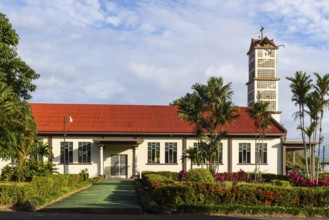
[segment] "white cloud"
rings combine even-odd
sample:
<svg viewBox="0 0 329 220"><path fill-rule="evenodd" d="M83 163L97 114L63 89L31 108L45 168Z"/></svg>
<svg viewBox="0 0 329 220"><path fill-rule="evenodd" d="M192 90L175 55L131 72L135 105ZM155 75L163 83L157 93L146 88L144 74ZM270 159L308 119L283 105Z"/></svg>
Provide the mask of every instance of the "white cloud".
<svg viewBox="0 0 329 220"><path fill-rule="evenodd" d="M121 24L121 19L118 17L114 16L110 16L106 18L106 23L111 24L117 27L118 26Z"/></svg>
<svg viewBox="0 0 329 220"><path fill-rule="evenodd" d="M19 5L16 1L0 1L0 10L7 15L20 36L19 53L26 62L41 74L41 78L37 81L38 89L33 95L33 102L111 103L142 104L166 104L190 91L192 84L199 82L205 83L210 75L216 74L223 77L225 83L232 82L234 93L234 102L245 106L247 97L245 84L248 79L247 51L252 37L258 37L260 25L265 26L265 35L274 39L277 44L285 44L285 48L279 48L278 71L280 80L280 108L283 112L282 121L289 131L289 137L298 137L296 130L296 123L291 116L296 109L290 100L289 83L284 79L300 69L309 73L316 71L323 74L328 72L329 42L329 1L287 1L283 0L273 1L214 0L202 1L150 1L144 0L128 1L82 0L55 0L51 1L33 0L21 0Z"/></svg>

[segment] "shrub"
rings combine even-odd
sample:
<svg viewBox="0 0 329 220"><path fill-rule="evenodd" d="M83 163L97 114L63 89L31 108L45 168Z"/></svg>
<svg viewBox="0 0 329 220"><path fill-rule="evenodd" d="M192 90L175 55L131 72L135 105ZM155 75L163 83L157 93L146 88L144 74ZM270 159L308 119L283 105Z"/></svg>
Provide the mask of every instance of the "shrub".
<svg viewBox="0 0 329 220"><path fill-rule="evenodd" d="M185 180L185 177L187 172L185 170L181 170L179 173L179 180L181 181Z"/></svg>
<svg viewBox="0 0 329 220"><path fill-rule="evenodd" d="M179 206L178 207L178 212L183 213L214 213L218 214L219 213L228 214L232 213L234 214L238 213L251 215L260 214L276 214L283 215L281 214L297 215L301 215L309 217L318 217L320 216L329 218L329 208L304 207L306 208L291 208L283 207L275 206L277 207L259 206L255 206L233 205L194 205L193 206L184 204Z"/></svg>
<svg viewBox="0 0 329 220"><path fill-rule="evenodd" d="M143 179L145 175L152 174L157 174L161 176L165 177L169 179L175 180L175 181L179 180L179 173L175 172L165 171L157 171L159 172L153 171L143 171L142 174L142 179Z"/></svg>
<svg viewBox="0 0 329 220"><path fill-rule="evenodd" d="M276 186L291 187L291 185L289 181L281 180L271 180L271 184Z"/></svg>
<svg viewBox="0 0 329 220"><path fill-rule="evenodd" d="M13 167L12 167L8 165L7 165L2 169L1 176L1 180L4 181L11 181L11 179L14 173L14 171Z"/></svg>
<svg viewBox="0 0 329 220"><path fill-rule="evenodd" d="M289 187L275 186L267 184L262 184L246 183L231 187L225 187L217 183L184 182L173 181L159 175L153 174L148 174L146 178L147 185L151 195L159 204L175 208L180 205L184 204L189 205L207 204L210 205L219 205L223 204L230 205L257 206L273 206L292 207L296 208L303 207L329 207L329 188L323 187L312 188L298 187ZM278 180L276 184L287 185L287 182Z"/></svg>
<svg viewBox="0 0 329 220"><path fill-rule="evenodd" d="M320 179L319 178L318 183L314 180L307 179L303 177L300 173L295 170L294 170L290 172L289 177L290 182L295 186L311 187L322 186L329 186L329 177L328 177L324 179Z"/></svg>
<svg viewBox="0 0 329 220"><path fill-rule="evenodd" d="M251 175L253 174L247 173L245 172L241 169L239 172L227 173L226 172L222 173L216 173L214 176L215 181L218 182L224 183L226 181L232 181L233 185L237 185L235 184L239 181L248 181L253 178L255 177Z"/></svg>
<svg viewBox="0 0 329 220"><path fill-rule="evenodd" d="M27 183L0 183L0 205L15 205L20 203L24 203L28 199L34 197L41 197L48 196L52 194L56 194L59 191L63 191L64 188L75 186L85 181L85 176L77 174L65 175L60 174L58 175L54 175L35 177L31 182ZM97 179L94 181L97 182Z"/></svg>
<svg viewBox="0 0 329 220"><path fill-rule="evenodd" d="M211 173L208 169L198 168L196 169L192 169L187 172L185 178L186 182L187 181L202 183L209 183L214 182L214 178Z"/></svg>
<svg viewBox="0 0 329 220"><path fill-rule="evenodd" d="M273 180L284 180L288 181L289 179L289 177L284 175L279 175L267 173L263 173L265 174L262 174L262 178L263 178L265 182L271 182Z"/></svg>
<svg viewBox="0 0 329 220"><path fill-rule="evenodd" d="M5 179L8 181L23 182L27 181L31 181L33 177L32 175L33 173L31 169L29 167L25 166L15 166L11 167L7 165L2 171L2 172L1 176L4 176L4 180ZM2 180L2 177L1 178Z"/></svg>
<svg viewBox="0 0 329 220"><path fill-rule="evenodd" d="M21 184L15 183L11 183L9 184L0 184L0 204L3 205L10 205L20 203L21 201L25 201L28 197L28 193L27 186L26 184L19 183Z"/></svg>
<svg viewBox="0 0 329 220"><path fill-rule="evenodd" d="M319 174L319 179L327 179L329 177L329 173L323 173Z"/></svg>
<svg viewBox="0 0 329 220"><path fill-rule="evenodd" d="M5 181L26 182L30 182L36 176L46 176L50 175L55 172L55 165L49 162L45 162L45 163L38 161L32 160L28 160L24 165L20 166L16 165L14 166L10 166L8 165L3 168L1 174L1 180Z"/></svg>

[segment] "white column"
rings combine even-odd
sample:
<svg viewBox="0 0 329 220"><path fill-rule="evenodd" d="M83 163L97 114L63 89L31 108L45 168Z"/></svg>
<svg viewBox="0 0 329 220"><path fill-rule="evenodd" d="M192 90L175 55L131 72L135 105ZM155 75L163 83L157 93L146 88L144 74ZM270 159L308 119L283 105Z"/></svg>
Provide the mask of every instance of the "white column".
<svg viewBox="0 0 329 220"><path fill-rule="evenodd" d="M138 172L138 166L137 159L138 161L137 153L137 149L138 145L136 144L137 145L133 145L133 176L137 176Z"/></svg>
<svg viewBox="0 0 329 220"><path fill-rule="evenodd" d="M104 144L100 144L99 146L100 152L100 176L103 177L104 175L104 163L103 150Z"/></svg>

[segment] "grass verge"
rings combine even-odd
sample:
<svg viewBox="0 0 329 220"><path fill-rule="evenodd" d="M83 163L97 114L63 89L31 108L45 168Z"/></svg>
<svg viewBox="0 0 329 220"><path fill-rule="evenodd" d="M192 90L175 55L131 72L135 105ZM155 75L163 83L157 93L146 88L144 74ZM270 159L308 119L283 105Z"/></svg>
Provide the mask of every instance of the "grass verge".
<svg viewBox="0 0 329 220"><path fill-rule="evenodd" d="M57 192L52 193L46 196L35 196L30 198L30 199L35 205L38 210L50 205L51 204L79 192L92 186L102 181L98 178L93 178L95 179L90 179L79 184L71 186L72 187L66 187Z"/></svg>

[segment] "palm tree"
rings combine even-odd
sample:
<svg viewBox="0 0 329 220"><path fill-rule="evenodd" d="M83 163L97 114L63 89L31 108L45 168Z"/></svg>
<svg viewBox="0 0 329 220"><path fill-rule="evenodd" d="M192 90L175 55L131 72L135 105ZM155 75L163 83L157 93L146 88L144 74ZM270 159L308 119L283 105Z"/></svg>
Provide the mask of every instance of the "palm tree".
<svg viewBox="0 0 329 220"><path fill-rule="evenodd" d="M193 93L188 93L184 96L174 101L173 104L179 106L179 115L182 119L194 124L197 137L200 143L200 146L204 156L209 162L209 169L211 169L217 149L220 143L220 139L225 131L225 127L231 122L238 117L237 110L238 112L238 107L234 105L231 101L233 93L231 89L231 82L225 85L221 77L212 77L207 81L207 85L197 83L192 86Z"/></svg>
<svg viewBox="0 0 329 220"><path fill-rule="evenodd" d="M270 128L270 124L272 112L268 110L270 102L258 101L254 103L253 108L246 109L252 119L254 120L255 127L256 131L259 135L258 136L258 141L262 146L266 135L266 131ZM257 173L257 163L259 166L258 170L260 170L260 165L259 161L263 160L261 159L262 155L260 155L256 164L255 174ZM256 136L255 142L257 146L257 134ZM257 179L257 175L255 175L255 179L256 181Z"/></svg>
<svg viewBox="0 0 329 220"><path fill-rule="evenodd" d="M329 94L329 74L327 74L322 77L317 73L313 73L316 77L316 83L314 87L319 96L319 100L316 100L319 102L320 106L320 110L319 129L318 150L318 158L320 158L320 147L323 140L322 135L322 123L324 115L324 109L329 107L329 100L327 97ZM318 184L319 164L319 160L318 160L316 178Z"/></svg>
<svg viewBox="0 0 329 220"><path fill-rule="evenodd" d="M15 146L14 147L16 154L19 160L19 165L23 165L26 161L26 157L30 152L37 139L37 131L35 122L32 114L31 109L28 103L24 101L20 105L18 110L19 110L17 117L17 118L21 123L16 125L15 127L17 138L17 142Z"/></svg>
<svg viewBox="0 0 329 220"><path fill-rule="evenodd" d="M312 81L310 78L310 76L305 73L301 72L303 71L299 71L295 73L294 77L286 77L287 80L291 81L290 87L293 94L292 99L296 106L298 106L298 110L296 113L296 119L298 116L299 120L299 127L301 131L301 134L303 143L305 162L307 175L309 172L307 154L307 148L305 138L305 134L304 130L305 126L305 119L304 115L307 96L312 87L311 85Z"/></svg>
<svg viewBox="0 0 329 220"><path fill-rule="evenodd" d="M183 161L187 159L189 159L191 163L190 166L191 170L193 168L193 164L200 165L202 160L202 157L200 155L201 153L198 147L194 146L195 147L190 147L187 149L186 150L181 159Z"/></svg>
<svg viewBox="0 0 329 220"><path fill-rule="evenodd" d="M15 146L17 142L16 132L13 129L13 125L21 123L16 119L18 106L20 102L19 98L15 94L10 87L6 86L4 83L0 83L0 150L0 158L6 159L10 159L14 151L13 152L12 146Z"/></svg>
<svg viewBox="0 0 329 220"><path fill-rule="evenodd" d="M201 127L202 121L201 123L202 118L202 114L205 110L203 108L205 104L204 103L204 102L198 93L194 92L192 94L188 93L183 97L174 101L172 104L175 105L179 106L179 112L178 110L179 117L188 122L193 123L195 127L195 131L198 137L202 132L202 125Z"/></svg>
<svg viewBox="0 0 329 220"><path fill-rule="evenodd" d="M18 96L14 93L12 89L5 84L0 83L0 158L7 159L14 157L18 157L20 160L20 166L25 162L26 156L29 152L31 148L34 143L37 131L36 130L36 125L34 120L32 114L29 104L25 101L21 101Z"/></svg>
<svg viewBox="0 0 329 220"><path fill-rule="evenodd" d="M306 105L308 109L307 111L304 111L309 115L310 119L310 126L314 127L313 135L312 139L314 144L309 144L310 153L311 157L310 167L311 175L311 179L314 180L315 174L315 160L316 150L315 145L317 138L318 133L317 132L318 127L319 123L319 115L321 111L321 104L319 100L320 100L320 94L316 91L312 91L307 98Z"/></svg>
<svg viewBox="0 0 329 220"><path fill-rule="evenodd" d="M312 153L312 145L315 145L313 144L312 143L312 135L313 137L316 130L317 124L314 122L312 122L308 127L300 128L305 134L308 137L309 149L311 149L311 155ZM313 167L311 166L311 178L313 181ZM312 156L311 157L311 165L312 165L313 161Z"/></svg>

